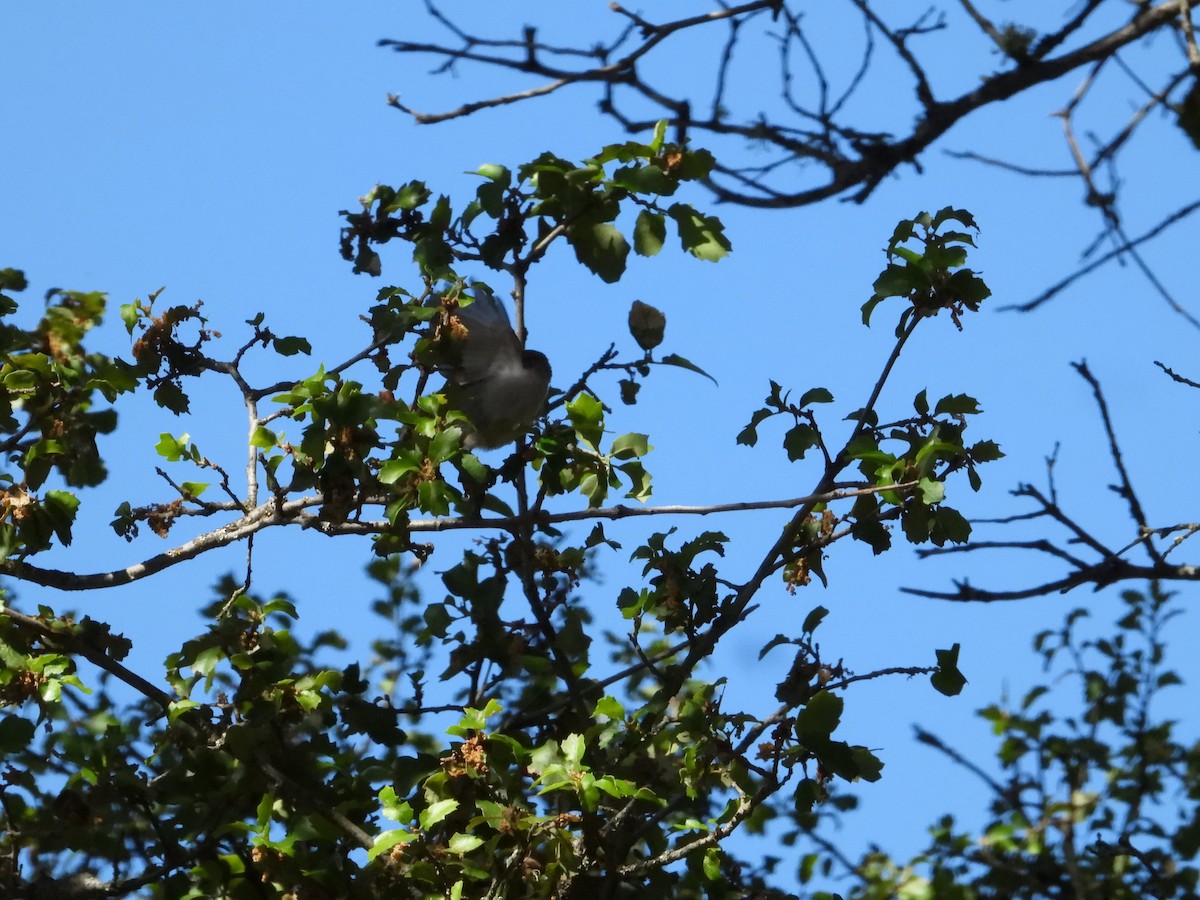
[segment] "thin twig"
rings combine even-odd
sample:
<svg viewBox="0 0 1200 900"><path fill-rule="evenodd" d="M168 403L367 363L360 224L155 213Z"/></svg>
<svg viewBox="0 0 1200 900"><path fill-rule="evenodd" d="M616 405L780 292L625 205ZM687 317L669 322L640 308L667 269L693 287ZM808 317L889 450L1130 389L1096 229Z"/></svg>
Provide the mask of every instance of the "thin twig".
<svg viewBox="0 0 1200 900"><path fill-rule="evenodd" d="M1071 364L1075 371L1091 386L1109 445L1110 455L1121 482L1118 492L1128 503L1131 517L1143 531L1148 528L1147 520L1142 506L1132 485L1116 436L1115 430L1103 392L1098 381L1084 362ZM1158 559L1157 553L1151 546L1147 546L1151 556Z"/></svg>
<svg viewBox="0 0 1200 900"><path fill-rule="evenodd" d="M1190 203L1172 213L1151 229L1138 237L1127 241L1066 277L1045 290L1031 300L1021 304L1006 305L997 308L1007 311L1029 312L1041 306L1078 280L1135 247L1156 237L1168 228L1200 209L1200 199ZM1186 311L1176 307L1176 311L1188 317L1190 321L1196 321Z"/></svg>

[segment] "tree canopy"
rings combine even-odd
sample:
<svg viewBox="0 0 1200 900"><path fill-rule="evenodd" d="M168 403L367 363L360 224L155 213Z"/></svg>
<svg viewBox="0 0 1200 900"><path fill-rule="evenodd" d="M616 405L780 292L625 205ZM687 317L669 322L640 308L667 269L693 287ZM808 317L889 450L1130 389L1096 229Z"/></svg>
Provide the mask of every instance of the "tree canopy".
<svg viewBox="0 0 1200 900"><path fill-rule="evenodd" d="M404 56L432 54L443 72L476 65L534 77L534 86L477 95L445 114L415 113L407 96L389 102L424 127L598 85L600 110L626 132L573 157L548 137L534 157L487 160L487 132L460 158L473 187L451 190L402 167L342 209L336 250L369 299L322 314L303 335L256 308L231 321L171 290L114 299L96 290L53 289L31 317L26 272L0 269L0 575L0 751L4 753L0 881L9 897L821 897L1191 897L1200 882L1200 744L1161 707L1181 678L1169 654L1182 606L1167 585L1198 577L1179 549L1200 527L1156 519L1125 456L1102 378L1079 361L1127 522L1088 522L1058 493L1053 455L1042 486L1019 485L1024 512L987 522L963 511L996 489L988 470L1005 454L964 367L942 364L995 303L987 262L988 226L962 205L932 206L858 242L881 248L856 297L837 299L868 336L832 371L798 365L770 380L727 436L748 458L785 460L793 474L767 497L657 505L653 493L658 430L615 430L663 378L708 385L713 346L679 343L679 319L625 291L634 265L722 266L743 240L725 210L799 207L846 197L864 205L888 178L904 177L961 121L1076 72L1084 81L1060 113L1076 168L1023 174L1080 179L1101 231L1078 269L1022 306L1029 313L1104 262L1131 261L1186 328L1196 320L1140 249L1187 218L1198 204L1150 196L1159 218L1139 235L1125 231L1122 190L1097 183L1150 124L1194 140L1196 50L1189 3L1082 2L1056 24L999 21L966 0L902 19L866 0L824 7L764 0L687 11L659 24L613 3L613 36L558 44L532 25L510 38L462 26L432 2L424 11L451 41L384 40ZM1016 697L976 701L996 740L992 760L963 753L955 739L919 724L916 740L981 781L990 798L980 826L951 800L918 854L891 855L886 827L867 851L842 845L838 829L886 772L885 735L852 736L844 725L868 686L892 679L919 705L962 694L970 671L959 644L930 645L922 657L888 665L824 639L843 559L859 561L879 583L946 603L1023 601L1121 584L1116 622L1097 626L1083 603L1029 638L1044 676ZM497 452L478 448L470 411L442 381L480 320L463 311L484 295L510 302L518 341L566 266L588 272L629 316L578 371L556 366L544 409L528 430ZM259 533L344 540L368 575L375 639L352 645L344 628L304 634L305 584L254 566ZM215 584L187 641L153 649L164 665L151 672L92 598L185 571L228 546L245 548L244 564ZM1047 558L1054 570L1044 581L1014 565L1015 587L902 587L889 574L904 546L967 566L990 552ZM1078 151L1078 110L1115 70L1146 96L1089 154ZM94 571L72 562L100 506L116 496L110 526L132 555ZM945 73L936 48L966 27L996 48L977 73ZM794 341L772 316L776 274L749 286L763 341ZM128 476L114 438L154 448L157 471ZM858 25L860 57L831 55L816 33ZM138 403L182 423L222 422L193 434L142 428ZM784 674L767 679L722 657L736 640ZM323 334L359 327L360 342L339 358L317 358ZM872 114L903 122L890 92L898 70L905 76L913 123L875 125ZM734 530L740 518L774 509L786 518L756 532ZM1018 169L981 144L962 165ZM759 100L762 48L772 48L772 99ZM1161 360L1163 390L1200 387ZM914 396L896 388L904 365L922 382ZM540 331L529 342L555 361L554 336ZM746 631L766 611L773 637ZM125 348L105 342L124 325ZM702 467L710 446L689 450Z"/></svg>

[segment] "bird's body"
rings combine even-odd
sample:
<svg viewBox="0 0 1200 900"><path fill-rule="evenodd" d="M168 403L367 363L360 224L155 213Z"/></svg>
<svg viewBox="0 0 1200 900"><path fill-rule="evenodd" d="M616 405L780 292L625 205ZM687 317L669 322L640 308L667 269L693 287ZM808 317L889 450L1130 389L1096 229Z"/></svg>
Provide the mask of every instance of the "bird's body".
<svg viewBox="0 0 1200 900"><path fill-rule="evenodd" d="M471 426L465 430L463 444L467 449L500 447L513 441L526 432L542 410L549 388L551 369L545 354L523 348L511 326L505 309L490 291L476 286L473 303L458 308L455 314L466 330L452 362L442 368L447 380L444 391L450 406L466 414Z"/></svg>

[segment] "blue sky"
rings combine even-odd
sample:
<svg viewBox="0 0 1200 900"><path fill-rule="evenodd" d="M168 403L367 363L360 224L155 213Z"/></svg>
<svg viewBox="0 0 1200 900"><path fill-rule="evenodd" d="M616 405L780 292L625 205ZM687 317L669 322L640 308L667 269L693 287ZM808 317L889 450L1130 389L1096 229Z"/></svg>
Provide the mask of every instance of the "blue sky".
<svg viewBox="0 0 1200 900"><path fill-rule="evenodd" d="M595 97L580 90L434 127L418 127L384 102L390 92L419 109L435 110L526 83L475 69L433 79L428 64L375 47L376 39L437 35L421 15L392 4L247 4L223 15L206 6L66 3L3 6L0 102L7 125L0 176L0 264L27 270L29 314L52 286L109 292L113 320L96 341L114 354L129 348L115 308L164 286L171 303L200 300L230 355L248 333L241 322L261 310L277 333L309 336L315 357L281 364L298 379L357 350L367 335L357 317L381 285L415 279L399 254L385 255L382 281L354 275L337 253L338 213L375 184L421 179L461 201L474 187L468 172L489 161L515 166L545 150L581 158L625 137L593 113ZM720 386L680 370L656 372L632 409L616 405L610 428L650 433L656 504L701 504L802 495L815 483L817 471L786 463L769 428L754 451L733 443L772 378L800 392L818 384L833 390L841 415L861 405L890 347L886 305L869 332L857 313L884 261L882 249L898 218L951 205L971 210L983 229L974 258L1000 304L1022 301L1068 272L1100 223L1074 179L1033 181L942 156L940 148L970 149L1032 165L1069 166L1057 110L1077 83L1072 76L959 127L914 171L885 182L865 206L836 202L783 213L717 208L700 191L685 199L721 215L736 249L717 266L673 252L634 262L621 284L604 286L562 251L535 272L529 295L530 344L548 354L563 387L613 340L628 342L623 321L633 298L655 304L668 315L666 350L688 357L713 374ZM1181 458L1195 437L1195 395L1167 382L1151 362L1158 358L1194 377L1196 332L1173 315L1132 268L1107 267L1032 317L986 311L957 334L949 321L935 321L913 341L884 399L903 411L917 391L973 394L986 411L971 431L998 440L1009 456L984 470L985 491L972 496L963 483L950 500L971 515L1003 515L1023 509L1006 492L1019 481L1043 481L1043 460L1060 440L1059 487L1064 503L1103 535L1120 541L1128 530L1088 390L1067 365L1085 356L1105 388L1153 521L1167 525L1193 516ZM861 548L838 545L826 565L831 584L794 595L769 587L745 633L729 637L712 675L728 675L727 703L763 712L773 705L759 688L789 663L782 652L756 662L763 641L798 624L817 603L832 610L820 634L826 653L857 669L932 663L933 649L959 642L970 686L959 699L940 698L922 681L870 682L848 695L846 738L878 748L887 765L884 781L863 791L865 809L848 842L898 835L888 848L911 851L952 795L968 818L982 810L984 793L909 738L913 721L985 753L986 729L969 714L1007 689L1017 693L1041 677L1028 641L1080 603L1107 622L1116 599L1092 593L993 606L958 606L908 598L899 586L941 587L968 571L976 584L1003 587L1037 580L1040 560L976 556L919 566L905 546L878 560ZM54 555L53 565L91 571L127 565L165 549L153 535L128 545L106 528L115 504L167 498L153 473L158 432L189 432L202 449L237 468L244 422L236 393L215 384L196 395L194 415L180 421L146 403L127 411L122 429L106 443L114 479L85 508L75 546ZM369 638L371 592L361 574L368 546L276 530L259 538L254 575L261 590L288 588L299 602L302 629L344 628L363 646ZM148 673L198 625L194 612L218 573L240 567L245 548L235 547L126 589L69 598L22 587L21 597L106 618L136 641L135 666ZM1126 223L1135 235L1185 200L1195 151L1168 128L1125 156ZM787 517L758 511L725 518L675 521L684 536L717 527L733 537L728 577L745 575ZM934 83L950 94L966 88L985 45L957 40L942 49ZM1146 256L1186 302L1187 223L1146 250ZM613 597L634 575L618 553L586 595L612 628ZM554 24L560 35L606 23L605 3L590 3ZM607 529L629 549L663 521L638 520ZM488 4L494 17L534 15L551 3ZM895 98L873 95L879 121L904 127ZM452 562L461 538L445 537L427 575ZM1118 87L1103 98L1110 109L1130 110L1138 94ZM1195 616L1175 622L1177 645L1195 640Z"/></svg>

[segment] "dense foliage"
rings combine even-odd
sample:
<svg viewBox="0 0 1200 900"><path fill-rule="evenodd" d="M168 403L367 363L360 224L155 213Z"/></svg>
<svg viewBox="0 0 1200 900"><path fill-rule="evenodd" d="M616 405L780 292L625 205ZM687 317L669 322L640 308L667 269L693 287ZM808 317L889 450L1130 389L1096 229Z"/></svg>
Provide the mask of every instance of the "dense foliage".
<svg viewBox="0 0 1200 900"><path fill-rule="evenodd" d="M242 323L210 322L199 304L171 304L161 292L119 306L131 349L118 357L90 349L109 305L102 292L52 291L38 320L22 318L23 272L0 270L0 574L5 578L0 624L0 895L16 897L311 898L774 898L1194 897L1200 889L1200 746L1160 711L1162 696L1181 682L1169 661L1167 633L1180 609L1158 579L1195 580L1194 569L1167 556L1198 527L1150 528L1122 463L1098 381L1091 377L1138 540L1110 549L1062 510L1054 491L1021 486L1039 518L1063 527L1095 560L1048 540L979 542L952 498L979 489L1004 435L975 435L981 408L949 371L929 365L931 384L903 405L883 388L910 358L917 328L952 342L990 296L973 259L978 229L970 212L952 207L902 220L886 242L879 277L862 287L861 322L894 335L879 359L853 358L876 373L863 396L847 396L836 370L820 385L771 381L735 439L750 454L781 454L802 486L772 500L703 507L654 507L650 434L610 432L605 421L665 365L705 378L691 348L663 349L672 335L660 310L634 300L627 335L605 335L586 370L557 373L543 416L491 464L466 446L464 414L447 399L438 374L464 334L459 304L480 289L513 299L521 339L526 308L552 293L541 263L565 252L617 293L629 259L677 246L703 266L721 262L736 239L695 197L769 206L801 205L851 191L860 200L972 112L1173 27L1192 50L1189 4L1137 4L1127 25L1070 50L1107 2L1088 2L1056 32L997 26L963 3L1002 54L1001 68L955 101L938 100L913 47L945 24L886 25L867 0L849 3L909 67L920 111L912 134L896 137L844 124L842 101L808 110L788 95L803 131L783 120L731 123L732 68L722 67L711 115L696 116L686 95L654 91L636 63L673 35L723 21L731 60L744 23L778 23L783 81L789 86L807 39L803 18L786 3L763 0L658 26L617 7L628 28L589 56L536 39L492 44L459 31L464 47L392 46L605 87L603 111L640 136L577 161L546 152L521 165L482 164L472 197L443 196L420 180L377 186L344 214L339 251L356 273L389 281L344 321L367 326L361 348L341 361L311 362L310 336L277 334L263 313ZM992 796L984 825L957 808L930 828L928 848L910 860L889 856L887 828L861 856L839 845L837 827L886 771L875 745L850 742L841 723L862 682L896 677L923 703L963 691L957 644L886 670L818 640L827 611L804 591L852 541L869 548L881 574L896 543L935 553L999 547L1049 553L1071 570L1025 595L1138 579L1114 625L1096 625L1083 608L1033 640L1043 684L979 711L996 734L995 760L975 760L924 728L917 738L983 780ZM363 549L379 637L366 648L331 630L305 639L294 629L304 585L266 583L252 568L255 534L265 529L317 531ZM177 647L160 647L161 671L133 671L129 640L66 596L154 578L235 542L248 546L246 569L223 578L203 606L205 628ZM765 601L782 594L798 611L759 652L789 659L785 677L760 689L766 708L736 708L713 658ZM246 434L240 458L210 452L206 434L131 435L123 412L143 399L178 415L213 381L234 388L247 418L212 432ZM101 573L58 569L101 487L123 493L110 525L136 551L157 539L171 548ZM816 160L825 182L779 185L785 166L726 165L688 140L697 134L763 142L784 161ZM155 446L164 464L152 503L109 481L104 435ZM788 523L738 551L756 561L748 570L729 564L722 519L760 508L789 509ZM1113 161L1124 137L1079 164L1092 203L1115 223L1115 196L1096 192L1091 169ZM626 88L653 99L670 122L639 122L622 112ZM1190 60L1136 119L1188 86L1200 58ZM1180 99L1176 125L1194 136L1195 88ZM452 561L439 545L451 531L476 538ZM623 519L670 516L673 528L632 530ZM1010 599L961 583L947 599ZM217 355L221 330L241 342L232 355ZM419 567L437 548L440 583ZM592 60L566 74L545 59ZM641 577L601 578L633 561ZM1135 546L1151 558L1140 567L1125 559ZM515 101L503 96L452 114ZM512 64L482 46L518 52Z"/></svg>
<svg viewBox="0 0 1200 900"><path fill-rule="evenodd" d="M567 390L554 396L536 430L495 470L462 448L457 414L427 382L452 325L464 266L483 266L510 280L519 307L536 299L536 265L556 241L608 282L619 279L629 247L618 223L628 209L637 253L656 254L670 223L685 251L717 261L730 247L719 222L672 198L678 189L712 167L709 155L665 143L661 128L653 143L613 145L580 165L546 154L516 171L490 165L461 215L420 183L377 188L347 220L342 247L360 270L381 271L375 246L395 240L409 245L420 288L384 287L366 313L370 344L347 362L259 388L240 375L244 355L266 347L289 359L309 350L304 338L275 336L260 315L248 321L253 334L231 361L207 355L213 332L196 307L161 307L158 296L122 308L134 341L129 362L86 354L82 340L104 311L100 295L63 294L31 331L7 326L4 381L9 409L4 571L28 582L83 589L137 579L274 524L374 536L380 612L395 633L373 649L374 660L330 669L319 661L335 634L303 647L289 632L292 602L230 578L207 612L213 625L174 653L155 686L121 666L129 645L101 623L39 608L6 618L5 747L9 757L10 880L90 874L121 894L146 884L168 896L249 896L264 882L305 895L589 895L625 884L693 895L743 878L721 841L781 801L801 817L824 801L831 780L877 780L882 764L868 749L836 738L845 687L869 675L823 657L812 638L825 610L763 649L796 655L770 716L724 708L720 683L703 678L702 665L768 583L798 587L819 576L830 545L847 537L887 550L893 521L912 543L965 541L970 526L944 499L948 480L980 485L977 466L999 455L995 442L964 440L975 401L956 393L931 402L922 391L908 412L880 410L880 390L912 331L945 311L957 322L988 295L966 263L975 223L955 209L901 223L887 246L888 261L862 314L867 322L880 302L899 297L895 344L869 397L849 407L840 439L816 410L835 401L824 387L793 395L776 383L738 440L751 445L781 420L783 450L796 462L816 453L818 478L748 579L736 583L718 568L728 539L718 531L656 533L630 555L644 563L644 581L610 592L630 626L629 635L592 635L580 585L620 547L600 522L633 510L602 505L615 491L638 501L650 496L646 435L607 436L597 375L617 368L626 402L657 364L697 368L680 355L654 356L666 325L645 303L634 310L632 355L609 350ZM180 471L216 472L221 499L207 499L214 484L168 477L176 496L148 506L120 505L112 527L132 540L143 525L166 537L192 518L223 523L121 574L72 575L38 567L35 556L55 542L70 543L78 489L103 478L94 436L116 425L111 402L123 391L144 390L168 410L187 410L191 379L225 376L237 383L251 416L244 490L189 437L162 436L156 449ZM444 597L418 595L398 557L427 554L416 534L450 527L478 530L483 540L443 575ZM945 694L962 689L955 647L920 667ZM76 659L97 664L104 675L85 684ZM559 526L594 519L582 541ZM114 677L142 696L125 707Z"/></svg>

